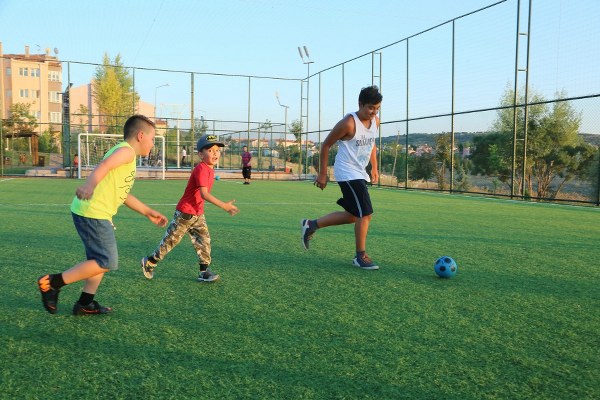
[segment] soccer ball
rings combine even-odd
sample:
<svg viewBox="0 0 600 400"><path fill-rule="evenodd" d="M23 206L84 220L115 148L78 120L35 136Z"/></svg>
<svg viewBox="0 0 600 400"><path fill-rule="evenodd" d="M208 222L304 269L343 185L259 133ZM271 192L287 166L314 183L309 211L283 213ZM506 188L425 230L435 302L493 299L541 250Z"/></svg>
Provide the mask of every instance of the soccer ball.
<svg viewBox="0 0 600 400"><path fill-rule="evenodd" d="M218 180L220 180L220 176L219 175L215 175L215 179Z"/></svg>
<svg viewBox="0 0 600 400"><path fill-rule="evenodd" d="M451 257L447 256L442 256L435 261L434 268L435 272L439 277L444 278L450 278L456 275L458 268L457 264Z"/></svg>

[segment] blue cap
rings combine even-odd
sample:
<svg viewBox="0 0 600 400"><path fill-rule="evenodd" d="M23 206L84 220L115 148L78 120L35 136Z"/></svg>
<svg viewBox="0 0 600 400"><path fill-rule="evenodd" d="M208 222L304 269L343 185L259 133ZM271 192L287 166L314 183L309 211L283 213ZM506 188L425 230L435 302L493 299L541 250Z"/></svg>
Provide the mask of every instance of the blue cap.
<svg viewBox="0 0 600 400"><path fill-rule="evenodd" d="M226 146L220 141L219 141L217 136L215 135L209 134L205 134L198 140L197 145L197 151L201 151L204 148L209 146L216 145L222 147Z"/></svg>

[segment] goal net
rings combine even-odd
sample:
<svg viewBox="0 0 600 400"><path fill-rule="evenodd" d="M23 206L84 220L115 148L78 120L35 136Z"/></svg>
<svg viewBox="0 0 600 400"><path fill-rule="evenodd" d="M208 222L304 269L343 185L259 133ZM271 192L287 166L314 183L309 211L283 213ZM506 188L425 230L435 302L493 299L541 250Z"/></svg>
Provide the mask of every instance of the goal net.
<svg viewBox="0 0 600 400"><path fill-rule="evenodd" d="M79 162L77 175L79 179L87 177L103 158L107 151L117 144L123 141L123 135L109 134L82 133L78 135L78 152ZM136 177L140 178L159 179L165 179L165 137L161 136L155 136L155 144L147 157L138 156Z"/></svg>

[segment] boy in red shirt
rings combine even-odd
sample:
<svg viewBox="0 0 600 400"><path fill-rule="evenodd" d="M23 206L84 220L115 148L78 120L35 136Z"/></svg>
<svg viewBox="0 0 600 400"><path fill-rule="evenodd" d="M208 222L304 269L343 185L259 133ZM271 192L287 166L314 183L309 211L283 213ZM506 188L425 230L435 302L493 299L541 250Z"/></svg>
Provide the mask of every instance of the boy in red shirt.
<svg viewBox="0 0 600 400"><path fill-rule="evenodd" d="M213 169L218 162L224 144L218 141L217 136L213 135L204 135L197 141L197 150L201 161L193 170L183 195L178 203L172 220L168 226L163 238L152 254L141 259L142 272L146 278L152 279L158 262L162 260L181 240L185 234L189 234L199 260L200 271L198 279L199 282L213 282L219 279L219 275L212 273L209 268L211 261L211 240L204 212L204 203L207 201L221 208L233 216L240 212L234 204L235 200L223 202L210 193L215 177Z"/></svg>

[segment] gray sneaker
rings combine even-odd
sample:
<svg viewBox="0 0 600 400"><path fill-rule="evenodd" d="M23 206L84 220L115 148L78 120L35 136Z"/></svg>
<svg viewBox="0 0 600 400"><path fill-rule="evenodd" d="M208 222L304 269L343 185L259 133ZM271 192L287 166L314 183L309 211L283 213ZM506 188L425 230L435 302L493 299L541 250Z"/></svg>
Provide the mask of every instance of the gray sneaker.
<svg viewBox="0 0 600 400"><path fill-rule="evenodd" d="M216 281L221 278L218 274L214 274L210 269L205 270L207 271L201 271L199 275L197 280L200 282L212 282Z"/></svg>
<svg viewBox="0 0 600 400"><path fill-rule="evenodd" d="M156 266L156 264L152 264L148 262L148 258L144 256L141 260L141 265L142 271L144 275L147 279L151 279L153 278L154 270Z"/></svg>
<svg viewBox="0 0 600 400"><path fill-rule="evenodd" d="M352 262L354 266L358 267L364 270L378 270L379 266L375 264L365 252L362 256L358 257L356 255Z"/></svg>
<svg viewBox="0 0 600 400"><path fill-rule="evenodd" d="M302 245L305 250L309 250L309 242L313 237L315 230L311 230L309 221L308 219L304 219L300 221L301 227L301 237Z"/></svg>

